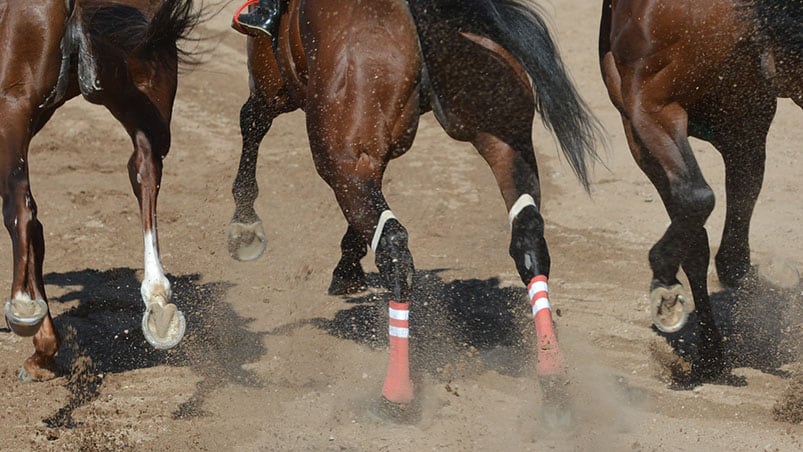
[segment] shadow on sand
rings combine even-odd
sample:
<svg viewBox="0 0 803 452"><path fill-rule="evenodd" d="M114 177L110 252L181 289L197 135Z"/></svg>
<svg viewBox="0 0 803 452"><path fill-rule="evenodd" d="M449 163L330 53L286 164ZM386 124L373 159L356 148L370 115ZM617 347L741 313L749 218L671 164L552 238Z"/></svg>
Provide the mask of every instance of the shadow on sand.
<svg viewBox="0 0 803 452"><path fill-rule="evenodd" d="M45 284L77 289L54 300L50 304L80 300L78 305L53 319L62 336L63 343L57 359L60 366L66 371L69 400L58 412L43 421L49 427L74 427L72 411L98 397L106 374L117 373L163 365L191 368L194 373L202 377L189 401L183 403L174 414L177 419L203 415L203 400L215 388L232 383L255 387L261 384L257 377L243 368L243 364L257 361L265 352L261 333L250 332L246 327L251 320L239 316L224 299L231 285L226 283L199 283L199 275L168 276L173 286L173 300L184 313L187 323L187 334L175 349L162 351L154 349L145 340L141 330L141 320L144 308L139 291L140 284L135 271L129 268L118 268L105 271L87 270L76 272L46 274Z"/></svg>
<svg viewBox="0 0 803 452"><path fill-rule="evenodd" d="M800 360L803 320L803 287L780 288L754 276L740 288L724 290L710 294L717 326L725 339L724 346L725 359L734 368L751 368L786 378L791 377L782 367ZM696 314L691 313L687 327L676 333L666 334L655 331L664 338L678 356L689 362L696 362L699 356L698 343L698 320ZM672 386L678 389L687 389L699 383L694 375L680 369L671 370ZM734 385L745 385L744 379L732 378L722 382Z"/></svg>
<svg viewBox="0 0 803 452"><path fill-rule="evenodd" d="M416 271L413 300L410 307L410 355L412 371L416 373L425 372L440 379L449 380L457 375L478 374L490 369L502 374L519 376L526 372L535 358L535 333L529 313L530 309L524 288L500 287L500 281L495 278L484 280L473 279L444 282L438 275L444 270ZM392 294L382 291L372 291L344 297L350 308L338 311L333 318L315 318L282 326L268 334L285 334L304 325L312 325L325 331L332 336L377 348L387 346L387 307ZM369 287L381 287L379 274L368 274Z"/></svg>

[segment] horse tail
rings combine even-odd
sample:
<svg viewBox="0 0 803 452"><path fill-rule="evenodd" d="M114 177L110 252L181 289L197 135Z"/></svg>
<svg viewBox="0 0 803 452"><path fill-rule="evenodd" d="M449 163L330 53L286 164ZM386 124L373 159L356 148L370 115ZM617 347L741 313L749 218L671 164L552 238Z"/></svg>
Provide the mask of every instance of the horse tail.
<svg viewBox="0 0 803 452"><path fill-rule="evenodd" d="M132 6L119 3L99 3L83 8L81 16L87 35L91 37L93 44L111 45L130 55L134 55L145 60L157 60L168 56L177 58L181 64L196 64L193 53L179 46L180 41L191 41L190 33L201 20L202 12L196 9L192 0L164 0L151 17L146 16L147 11L142 11Z"/></svg>
<svg viewBox="0 0 803 452"><path fill-rule="evenodd" d="M787 0L742 0L743 8L747 9L749 16L757 23L759 36L770 44L780 47L787 56L800 62L803 58L803 2L797 0L793 1Z"/></svg>
<svg viewBox="0 0 803 452"><path fill-rule="evenodd" d="M201 20L201 11L195 9L193 0L165 0L160 8L151 19L144 35L140 50L146 52L150 49L176 50L180 63L189 64L196 64L197 62L190 51L180 46L179 42L185 42L194 40L189 35Z"/></svg>
<svg viewBox="0 0 803 452"><path fill-rule="evenodd" d="M595 147L598 141L604 144L601 125L578 94L567 72L539 8L526 0L411 0L411 6L417 22L431 24L436 20L459 32L468 32L486 37L500 44L516 58L531 78L535 97L535 108L546 128L552 132L574 172L585 188L589 191L588 160L599 160Z"/></svg>

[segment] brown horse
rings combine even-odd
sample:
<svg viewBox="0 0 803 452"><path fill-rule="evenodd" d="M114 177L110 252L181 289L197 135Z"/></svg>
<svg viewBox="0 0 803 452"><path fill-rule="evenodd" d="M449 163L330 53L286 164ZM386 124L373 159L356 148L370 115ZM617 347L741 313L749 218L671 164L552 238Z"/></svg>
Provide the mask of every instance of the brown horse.
<svg viewBox="0 0 803 452"><path fill-rule="evenodd" d="M53 376L56 369L54 357L60 346L60 341L48 309L43 279L44 236L29 182L28 149L31 139L66 101L81 94L91 102L104 105L127 130L135 149L128 163L130 180L140 207L144 240L144 278L141 288L145 309L142 325L146 339L158 349L175 346L184 334L185 322L183 316L170 301L171 288L160 263L156 230L156 205L162 170L162 160L169 150L171 112L177 84L177 67L182 54L176 42L186 36L198 19L191 0L123 0L115 3L92 0L44 0L33 2L25 0L6 0L0 8L0 93L0 111L4 120L0 129L0 193L2 197L4 222L12 240L13 256L13 276L10 299L5 305L6 322L16 334L33 337L35 353L25 361L20 377L24 379L45 379Z"/></svg>
<svg viewBox="0 0 803 452"><path fill-rule="evenodd" d="M710 254L705 223L714 206L714 193L703 177L687 138L693 136L711 142L723 156L726 173L727 212L723 235L715 260L719 282L732 287L739 286L750 272L749 224L763 179L766 137L776 110L776 97L789 97L803 107L803 3L799 0L718 0L703 2L691 0L604 0L599 45L602 74L611 99L621 113L628 142L636 162L658 190L672 222L664 235L652 248L648 257L653 273L651 299L655 327L666 333L678 331L686 324L688 314L696 308L699 324L699 357L694 364L697 379L714 379L729 375L729 365L724 361L721 335L715 324L706 280ZM693 300L686 300L677 276L680 267L687 275Z"/></svg>
<svg viewBox="0 0 803 452"><path fill-rule="evenodd" d="M260 36L248 38L248 64L252 91L241 111L242 155L233 191L236 207L229 231L229 247L233 257L244 260L256 259L266 247L264 232L253 205L258 192L255 171L259 144L278 115L300 108L306 112L308 134L317 171L333 190L349 226L341 242L342 256L333 273L330 294L358 292L367 285L360 261L371 247L381 276L392 295L389 311L390 363L382 394L391 403L406 405L414 398L408 363L409 305L411 301L414 269L404 226L395 218L382 193L382 176L390 160L405 153L413 142L420 115L431 110L451 138L472 143L492 169L508 211L512 236L509 250L524 284L529 287L538 340L538 374L543 382L563 374L562 358L555 339L547 290L550 262L544 235L544 222L539 211L541 192L532 139L533 118L536 111L555 135L576 175L587 186L586 158L593 157L597 126L570 82L544 22L530 3L516 0L341 1L291 0L282 16L276 42Z"/></svg>

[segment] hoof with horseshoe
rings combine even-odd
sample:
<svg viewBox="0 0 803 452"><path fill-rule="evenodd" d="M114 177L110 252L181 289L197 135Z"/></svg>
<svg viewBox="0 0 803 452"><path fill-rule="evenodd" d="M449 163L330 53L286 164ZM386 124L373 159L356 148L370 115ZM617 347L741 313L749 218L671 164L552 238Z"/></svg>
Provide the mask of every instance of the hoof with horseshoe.
<svg viewBox="0 0 803 452"><path fill-rule="evenodd" d="M228 249L231 256L240 261L253 261L260 257L264 252L267 245L267 241L261 221L257 221L253 223L247 224L236 222L231 222L227 230L228 242Z"/></svg>
<svg viewBox="0 0 803 452"><path fill-rule="evenodd" d="M38 331L48 312L48 307L45 301L38 298L33 300L26 296L8 300L5 305L5 315L7 324L12 331L19 336L28 337L35 335Z"/></svg>
<svg viewBox="0 0 803 452"><path fill-rule="evenodd" d="M680 330L686 325L689 313L693 312L695 308L693 300L687 299L680 284L676 284L669 287L661 286L657 287L651 291L650 296L651 310L653 322L656 328L663 333L674 333Z"/></svg>
<svg viewBox="0 0 803 452"><path fill-rule="evenodd" d="M154 347L161 350L173 348L179 343L185 334L186 326L186 322L183 313L177 309L176 305L169 303L164 303L161 299L157 302L149 303L143 316L142 323L142 329L146 340Z"/></svg>

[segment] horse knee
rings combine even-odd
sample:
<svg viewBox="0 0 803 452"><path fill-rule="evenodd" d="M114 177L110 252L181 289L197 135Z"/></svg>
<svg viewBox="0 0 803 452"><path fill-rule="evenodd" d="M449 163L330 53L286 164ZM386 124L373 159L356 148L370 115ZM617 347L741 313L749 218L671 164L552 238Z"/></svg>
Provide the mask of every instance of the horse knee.
<svg viewBox="0 0 803 452"><path fill-rule="evenodd" d="M391 218L384 223L379 237L374 250L375 254L375 262L387 288L393 291L397 301L404 301L409 300L412 288L414 269L412 256L408 248L408 233L398 220Z"/></svg>
<svg viewBox="0 0 803 452"><path fill-rule="evenodd" d="M518 272L524 284L528 284L532 278L538 275L549 275L550 261L546 242L544 238L544 221L534 204L524 208L513 217L511 223L511 240L509 252L515 263Z"/></svg>

